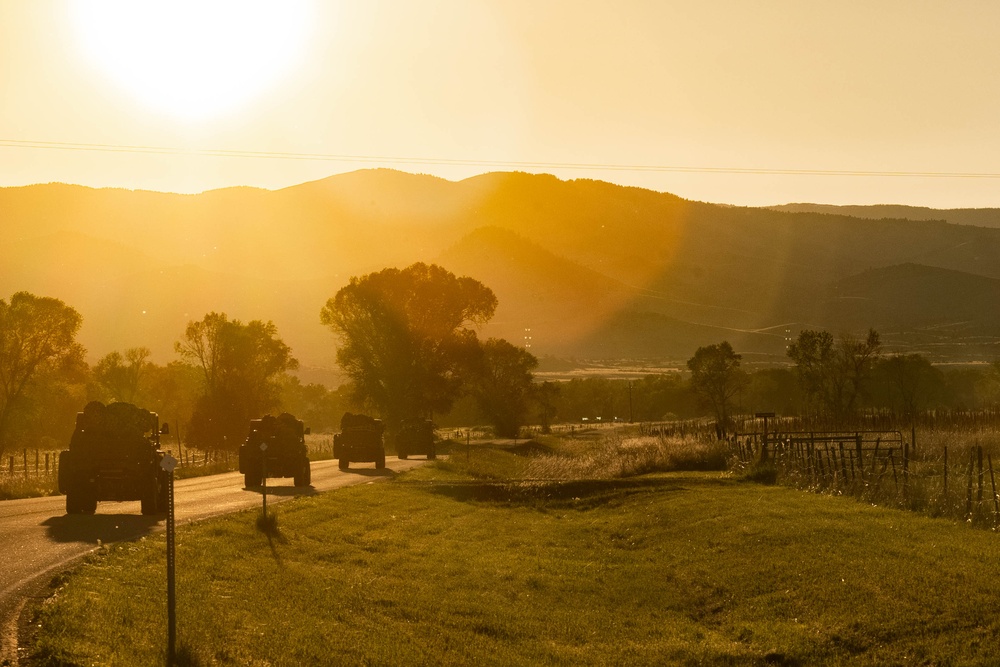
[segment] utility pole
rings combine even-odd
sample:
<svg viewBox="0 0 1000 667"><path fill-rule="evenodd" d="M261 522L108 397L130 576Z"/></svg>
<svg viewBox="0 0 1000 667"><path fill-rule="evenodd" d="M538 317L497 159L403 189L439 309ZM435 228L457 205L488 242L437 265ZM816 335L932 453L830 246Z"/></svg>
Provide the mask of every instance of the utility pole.
<svg viewBox="0 0 1000 667"><path fill-rule="evenodd" d="M629 403L629 424L633 423L633 414L632 391L632 381L630 380L628 381Z"/></svg>

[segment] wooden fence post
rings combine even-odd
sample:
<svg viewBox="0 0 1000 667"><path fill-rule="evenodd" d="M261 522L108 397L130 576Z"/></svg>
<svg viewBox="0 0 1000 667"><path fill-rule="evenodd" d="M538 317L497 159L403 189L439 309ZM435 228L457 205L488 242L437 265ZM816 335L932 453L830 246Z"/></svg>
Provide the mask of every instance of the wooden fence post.
<svg viewBox="0 0 1000 667"><path fill-rule="evenodd" d="M983 499L984 478L983 463L983 449L981 445L976 445L977 467L978 477L977 484L977 505L981 506Z"/></svg>
<svg viewBox="0 0 1000 667"><path fill-rule="evenodd" d="M970 449L970 455L967 472L967 492L966 515L966 520L971 521L972 519L973 495L973 474L975 459L975 451Z"/></svg>
<svg viewBox="0 0 1000 667"><path fill-rule="evenodd" d="M846 465L844 444L842 441L839 443L839 449L841 470L841 474L845 486L848 482L848 478Z"/></svg>
<svg viewBox="0 0 1000 667"><path fill-rule="evenodd" d="M998 520L1000 517L1000 498L998 498L993 468L992 464L991 455L988 455L988 463L992 489L994 506L994 524L996 527Z"/></svg>
<svg viewBox="0 0 1000 667"><path fill-rule="evenodd" d="M909 473L908 469L910 450L908 445L904 443L903 452L903 496L904 502L908 502L909 496Z"/></svg>

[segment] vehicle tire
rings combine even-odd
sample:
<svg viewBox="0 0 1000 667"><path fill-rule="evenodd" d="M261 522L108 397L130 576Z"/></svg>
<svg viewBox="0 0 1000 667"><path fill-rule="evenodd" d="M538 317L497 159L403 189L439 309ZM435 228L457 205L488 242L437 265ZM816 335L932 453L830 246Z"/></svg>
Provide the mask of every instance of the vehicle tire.
<svg viewBox="0 0 1000 667"><path fill-rule="evenodd" d="M141 513L144 515L153 515L157 513L157 506L158 494L154 484L145 490L141 499Z"/></svg>
<svg viewBox="0 0 1000 667"><path fill-rule="evenodd" d="M260 475L255 473L255 471L247 471L244 475L245 488L254 488L262 485L262 481Z"/></svg>
<svg viewBox="0 0 1000 667"><path fill-rule="evenodd" d="M97 505L96 491L92 489L85 494L81 500L81 512L88 514L95 514Z"/></svg>
<svg viewBox="0 0 1000 667"><path fill-rule="evenodd" d="M308 458L305 463L305 486L311 486L311 465Z"/></svg>
<svg viewBox="0 0 1000 667"><path fill-rule="evenodd" d="M298 473L293 476L294 480L294 487L304 487L309 485L309 464L307 460Z"/></svg>
<svg viewBox="0 0 1000 667"><path fill-rule="evenodd" d="M340 470L349 470L349 459L346 457L341 457L338 461L338 466Z"/></svg>
<svg viewBox="0 0 1000 667"><path fill-rule="evenodd" d="M82 513L83 510L80 502L79 493L75 491L67 491L65 495L66 501L66 514L75 514Z"/></svg>
<svg viewBox="0 0 1000 667"><path fill-rule="evenodd" d="M436 445L432 444L429 450L429 452L427 456L428 460L432 460L436 459Z"/></svg>
<svg viewBox="0 0 1000 667"><path fill-rule="evenodd" d="M376 469L385 469L385 452L380 452L382 453L378 454L376 459L375 464Z"/></svg>
<svg viewBox="0 0 1000 667"><path fill-rule="evenodd" d="M399 459L404 460L408 459L408 454L405 449L404 451L403 449L397 451L397 455Z"/></svg>
<svg viewBox="0 0 1000 667"><path fill-rule="evenodd" d="M69 450L60 452L58 462L58 490L63 493L68 493L68 489L70 485L70 479L72 472L72 463L73 457Z"/></svg>

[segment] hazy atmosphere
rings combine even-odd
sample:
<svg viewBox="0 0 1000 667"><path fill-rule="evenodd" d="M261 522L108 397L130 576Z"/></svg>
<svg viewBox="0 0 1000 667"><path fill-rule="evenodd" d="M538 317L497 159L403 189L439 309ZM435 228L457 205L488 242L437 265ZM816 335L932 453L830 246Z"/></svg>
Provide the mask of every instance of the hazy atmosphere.
<svg viewBox="0 0 1000 667"><path fill-rule="evenodd" d="M1000 1L620 0L0 0L0 666L489 665L1000 666L998 457L1000 434Z"/></svg>
<svg viewBox="0 0 1000 667"><path fill-rule="evenodd" d="M0 9L0 185L54 182L190 193L237 184L277 188L363 167L385 166L457 179L488 171L513 169L636 185L698 200L751 206L807 202L846 204L898 203L948 208L1000 206L1000 128L995 120L1000 101L1000 45L995 34L1000 5L983 0L956 3L896 1L805 3L792 0L677 2L392 1L176 2L169 4L8 0Z"/></svg>

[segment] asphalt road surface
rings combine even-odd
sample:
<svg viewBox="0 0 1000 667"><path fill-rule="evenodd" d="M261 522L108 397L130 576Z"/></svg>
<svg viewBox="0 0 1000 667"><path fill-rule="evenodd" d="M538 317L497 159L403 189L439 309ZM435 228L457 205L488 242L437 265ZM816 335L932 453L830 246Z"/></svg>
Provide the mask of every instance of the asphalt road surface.
<svg viewBox="0 0 1000 667"><path fill-rule="evenodd" d="M139 502L99 502L95 515L66 515L64 496L0 501L0 665L17 665L18 616L27 599L38 594L52 576L102 544L133 540L165 528L166 516L142 516ZM237 472L175 481L175 521L177 525L262 505L261 489L244 489L242 475ZM336 460L316 461L311 464L311 487L296 489L290 479L268 479L268 504L303 495L310 495L347 486L390 478L396 473L421 465L423 459L400 460L395 457L387 457L385 470L374 470L374 464L354 464L349 471L340 471Z"/></svg>

